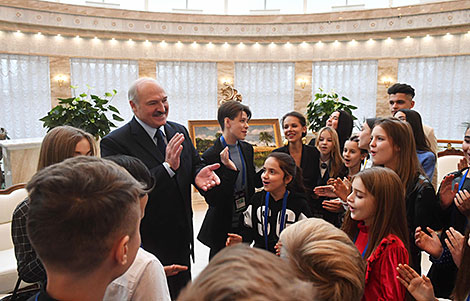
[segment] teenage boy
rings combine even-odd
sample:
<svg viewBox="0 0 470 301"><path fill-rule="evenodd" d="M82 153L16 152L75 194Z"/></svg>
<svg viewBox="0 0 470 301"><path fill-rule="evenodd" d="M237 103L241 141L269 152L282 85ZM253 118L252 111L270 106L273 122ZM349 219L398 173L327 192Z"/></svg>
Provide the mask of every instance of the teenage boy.
<svg viewBox="0 0 470 301"><path fill-rule="evenodd" d="M34 248L45 267L47 275L47 283L36 296L29 300L102 300L109 283L124 273L134 261L141 242L139 228L142 212L139 198L146 193L142 185L115 163L94 157L84 157L80 156L69 159L41 170L33 176L27 186L30 202L29 217L27 223L27 231Z"/></svg>
<svg viewBox="0 0 470 301"><path fill-rule="evenodd" d="M210 248L209 260L225 246L228 233L238 233L239 219L240 214L246 209L246 205L254 193L255 183L255 173L253 149L252 145L244 141L249 127L248 123L251 117L251 112L248 107L237 101L227 101L218 108L218 121L222 131L222 136L215 141L214 145L205 152L202 157L205 164L221 163L221 167L215 171L221 180L221 184L204 193L205 199L209 206L197 239ZM262 183L256 183L257 188Z"/></svg>
<svg viewBox="0 0 470 301"><path fill-rule="evenodd" d="M388 88L387 92L389 95L389 105L392 116L400 109L412 109L416 103L413 99L415 95L415 89L411 86L407 84L397 83ZM423 130L427 139L428 139L430 147L437 157L437 139L434 132L433 128L424 124L423 125ZM433 185L436 190L437 188L437 159L436 161L433 179L431 179Z"/></svg>

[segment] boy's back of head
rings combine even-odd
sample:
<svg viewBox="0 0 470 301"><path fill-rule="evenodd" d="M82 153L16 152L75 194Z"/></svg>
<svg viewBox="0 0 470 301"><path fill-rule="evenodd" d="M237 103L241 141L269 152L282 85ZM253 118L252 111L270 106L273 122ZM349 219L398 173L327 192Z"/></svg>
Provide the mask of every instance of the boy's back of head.
<svg viewBox="0 0 470 301"><path fill-rule="evenodd" d="M65 275L72 278L83 279L105 267L110 281L126 271L134 259L140 243L139 225L141 214L138 198L144 191L142 185L115 163L97 158L80 156L68 159L60 163L48 167L36 173L27 185L30 202L29 216L27 224L28 234L35 250L45 266L50 280L50 273ZM118 248L121 254L114 254Z"/></svg>

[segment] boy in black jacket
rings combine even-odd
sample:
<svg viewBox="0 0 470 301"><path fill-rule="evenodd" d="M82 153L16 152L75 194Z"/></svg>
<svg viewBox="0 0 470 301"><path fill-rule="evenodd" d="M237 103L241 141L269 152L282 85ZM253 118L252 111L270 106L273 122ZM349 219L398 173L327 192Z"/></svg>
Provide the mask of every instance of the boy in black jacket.
<svg viewBox="0 0 470 301"><path fill-rule="evenodd" d="M246 208L247 201L251 199L255 186L261 186L261 180L255 180L254 154L252 145L244 141L249 127L248 123L251 117L251 112L248 107L237 101L227 101L218 108L218 122L224 134L215 141L214 145L203 154L202 158L205 164L221 163L221 167L216 172L222 183L217 187L204 193L205 199L209 206L197 238L210 249L209 260L218 252L224 248L228 233L238 233L239 221L239 216Z"/></svg>

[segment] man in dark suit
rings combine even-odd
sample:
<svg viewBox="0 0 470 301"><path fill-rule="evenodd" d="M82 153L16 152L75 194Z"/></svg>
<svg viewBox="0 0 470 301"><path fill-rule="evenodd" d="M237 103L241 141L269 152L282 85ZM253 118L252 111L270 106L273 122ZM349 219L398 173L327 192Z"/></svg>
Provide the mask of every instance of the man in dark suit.
<svg viewBox="0 0 470 301"><path fill-rule="evenodd" d="M148 78L140 78L132 84L128 93L130 104L135 116L129 123L105 136L101 142L101 157L118 154L124 154L139 158L148 167L155 179L157 184L155 188L150 194L144 217L141 223L142 247L157 256L163 265L178 264L188 266L188 270L167 278L172 299L176 299L179 292L191 278L190 269L190 255L194 256L193 245L194 247L191 199L191 183L206 191L221 182L213 171L219 167L217 164L205 167L193 145L185 127L179 124L167 121L169 106L167 96L164 90L155 80Z"/></svg>
<svg viewBox="0 0 470 301"><path fill-rule="evenodd" d="M203 194L209 206L197 239L210 248L209 260L225 246L228 233L239 233L239 216L246 209L247 203L255 193L255 187L261 187L261 179L255 176L253 145L243 141L247 134L249 120L251 116L251 112L248 107L234 100L223 103L218 110L218 121L224 134L215 141L214 145L203 154L203 161L208 164L218 163L222 166L216 172L222 183L217 187Z"/></svg>

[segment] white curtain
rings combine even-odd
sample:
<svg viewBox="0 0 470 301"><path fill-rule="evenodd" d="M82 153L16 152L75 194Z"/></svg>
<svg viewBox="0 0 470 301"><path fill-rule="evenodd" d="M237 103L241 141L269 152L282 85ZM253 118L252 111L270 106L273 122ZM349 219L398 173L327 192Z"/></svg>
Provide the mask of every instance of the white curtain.
<svg viewBox="0 0 470 301"><path fill-rule="evenodd" d="M464 130L462 123L470 121L470 56L449 56L447 57L413 58L409 59L400 59L398 66L398 82L410 84L415 90L415 104L414 109L420 113L424 123L434 128L437 139L462 139Z"/></svg>
<svg viewBox="0 0 470 301"><path fill-rule="evenodd" d="M252 118L256 119L263 118L280 118L286 113L294 109L294 105L295 63L253 63L247 62L245 63L235 63L235 75L234 86L243 97L243 103L249 106L252 113Z"/></svg>
<svg viewBox="0 0 470 301"><path fill-rule="evenodd" d="M187 126L187 120L203 120L207 119L214 120L217 118L217 68L216 63L196 62L157 62L156 68L157 80L164 89L168 97L169 105L169 120L182 124Z"/></svg>
<svg viewBox="0 0 470 301"><path fill-rule="evenodd" d="M49 59L46 57L21 55L0 54L0 126L6 129L11 139L24 138L41 137L45 135L46 131L43 127L40 118L44 117L51 108L50 82L49 69Z"/></svg>
<svg viewBox="0 0 470 301"><path fill-rule="evenodd" d="M72 89L72 95L74 96L84 92L90 94L94 94L103 97L106 91L112 93L113 88L118 91L109 104L114 106L119 110L121 117L126 121L120 122L112 120L112 112L108 112L107 117L118 127L126 123L132 118L133 114L128 101L127 92L130 86L138 77L138 62L130 60L91 59L85 58L71 58L71 82L73 86L78 86L77 90ZM87 85L91 88L90 90Z"/></svg>
<svg viewBox="0 0 470 301"><path fill-rule="evenodd" d="M326 92L333 91L348 98L358 109L353 111L353 115L357 117L355 124L359 126L367 118L376 117L377 79L378 65L376 60L355 60L353 61L340 61L314 62L312 68L312 87L313 91L312 96L321 88ZM357 132L357 128L352 131Z"/></svg>

